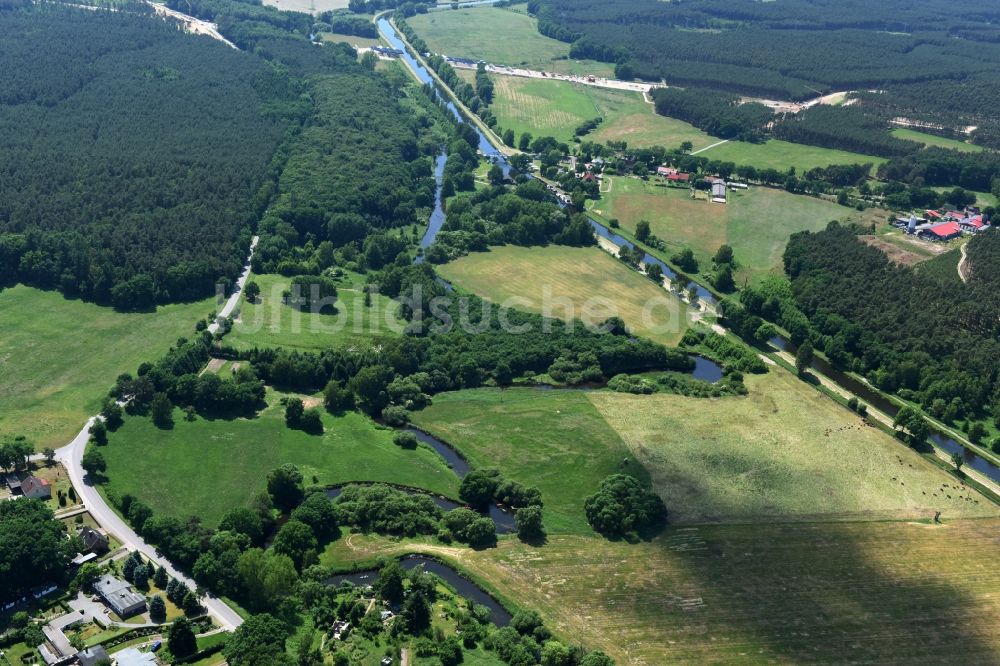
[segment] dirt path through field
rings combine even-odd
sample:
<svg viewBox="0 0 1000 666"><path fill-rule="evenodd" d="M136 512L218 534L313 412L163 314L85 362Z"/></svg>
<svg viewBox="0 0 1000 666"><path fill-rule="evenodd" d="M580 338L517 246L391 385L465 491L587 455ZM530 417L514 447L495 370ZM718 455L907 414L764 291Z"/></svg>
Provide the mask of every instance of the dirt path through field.
<svg viewBox="0 0 1000 666"><path fill-rule="evenodd" d="M971 271L967 261L967 245L963 244L960 249L961 254L961 258L958 265L958 273L960 278L963 282L968 282L968 280L971 275Z"/></svg>

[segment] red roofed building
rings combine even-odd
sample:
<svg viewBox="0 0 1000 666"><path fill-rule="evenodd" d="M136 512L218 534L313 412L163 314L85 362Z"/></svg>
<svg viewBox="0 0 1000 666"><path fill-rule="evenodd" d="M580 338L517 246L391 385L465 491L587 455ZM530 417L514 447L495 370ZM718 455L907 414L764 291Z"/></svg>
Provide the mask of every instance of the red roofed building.
<svg viewBox="0 0 1000 666"><path fill-rule="evenodd" d="M962 232L961 226L956 222L947 222L933 226L925 232L935 239L940 240L946 240L960 236Z"/></svg>
<svg viewBox="0 0 1000 666"><path fill-rule="evenodd" d="M982 215L978 215L959 221L959 225L963 228L961 229L972 232L977 232L987 225Z"/></svg>
<svg viewBox="0 0 1000 666"><path fill-rule="evenodd" d="M51 498L51 488L48 481L30 475L21 482L21 489L24 496L28 498L41 499L47 499Z"/></svg>
<svg viewBox="0 0 1000 666"><path fill-rule="evenodd" d="M941 218L941 214L937 211L933 210L926 210L925 213L928 219L937 219Z"/></svg>

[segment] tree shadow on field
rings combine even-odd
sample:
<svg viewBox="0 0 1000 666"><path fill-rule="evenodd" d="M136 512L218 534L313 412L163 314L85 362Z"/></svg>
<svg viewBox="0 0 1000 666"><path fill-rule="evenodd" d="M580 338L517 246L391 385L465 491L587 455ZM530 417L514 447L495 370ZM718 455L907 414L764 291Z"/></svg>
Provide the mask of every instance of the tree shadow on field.
<svg viewBox="0 0 1000 666"><path fill-rule="evenodd" d="M798 523L762 525L728 525L670 528L655 542L664 557L653 568L669 562L675 584L671 590L658 585L661 632L657 640L666 655L714 662L738 657L786 662L937 664L1000 663L1000 642L992 630L1000 616L1000 577L994 567L998 553L996 521L969 521L941 527L910 522ZM687 602L665 607L662 599L672 595ZM642 606L655 600L639 598L636 611L646 613Z"/></svg>

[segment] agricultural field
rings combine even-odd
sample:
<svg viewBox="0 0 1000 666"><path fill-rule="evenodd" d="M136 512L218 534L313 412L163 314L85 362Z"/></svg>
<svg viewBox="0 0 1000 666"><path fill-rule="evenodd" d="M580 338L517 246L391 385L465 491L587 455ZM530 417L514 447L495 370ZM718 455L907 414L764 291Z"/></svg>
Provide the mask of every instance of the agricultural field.
<svg viewBox="0 0 1000 666"><path fill-rule="evenodd" d="M684 247L692 247L703 271L711 269L711 257L721 244L732 245L740 267L737 278L754 281L770 273L781 272L782 255L789 236L797 231L822 229L832 220L858 220L866 215L829 201L764 187L729 192L727 205L711 203L704 198L692 199L688 189L668 187L654 179L644 181L637 178L612 176L610 186L600 201L592 203L592 210L605 218L617 218L624 229L633 233L639 220L648 220L653 233L667 244L669 255Z"/></svg>
<svg viewBox="0 0 1000 666"><path fill-rule="evenodd" d="M0 309L3 325L0 329L0 435L24 434L40 450L47 447L57 448L72 440L89 417L98 411L101 401L120 373L134 373L141 363L164 353L180 337L193 335L196 321L204 318L216 307L213 298L193 303L160 306L154 313L124 313L90 303L65 298L60 294L19 285L0 290Z"/></svg>
<svg viewBox="0 0 1000 666"><path fill-rule="evenodd" d="M493 302L566 320L579 319L589 325L598 325L611 316L620 316L634 334L668 345L674 345L679 341L687 327L686 304L601 250L594 248L576 248L556 246L528 248L506 245L484 253L473 253L437 268L443 277L462 289L472 292Z"/></svg>
<svg viewBox="0 0 1000 666"><path fill-rule="evenodd" d="M921 143L929 147L938 147L966 152L975 153L981 152L985 150L982 146L955 139L951 139L910 129L902 128L896 128L891 130L891 134L897 138Z"/></svg>
<svg viewBox="0 0 1000 666"><path fill-rule="evenodd" d="M513 129L517 135L527 130L535 136L552 136L564 142L573 139L575 128L584 121L600 116L605 120L587 139L603 143L611 140L626 141L633 146L661 145L667 147L676 147L684 141L691 141L696 150L710 145L717 140L685 122L655 114L651 105L644 101L640 93L606 89L563 81L494 75L495 97L491 108L501 127Z"/></svg>
<svg viewBox="0 0 1000 666"><path fill-rule="evenodd" d="M799 174L816 167L824 167L834 164L865 164L870 163L877 166L887 160L883 158L839 150L788 142L776 139L771 139L764 143L759 144L736 141L728 141L698 153L701 157L740 164L748 164L760 169L772 168L784 171L794 166Z"/></svg>
<svg viewBox="0 0 1000 666"><path fill-rule="evenodd" d="M619 469L623 460L641 463L667 507L671 524L737 521L843 520L931 518L937 510L946 518L999 515L996 507L882 432L865 425L856 415L807 387L789 373L776 370L762 376L747 376L748 396L708 400L665 394L638 396L602 390L592 392L482 389L438 395L431 406L413 416L417 424L457 447L476 466L498 466L510 477L542 489L547 522L550 532L588 534L582 511L584 498L593 493L602 478Z"/></svg>
<svg viewBox="0 0 1000 666"><path fill-rule="evenodd" d="M360 275L349 273L338 286L337 314L301 312L282 303L282 292L289 288L290 278L276 274L254 275L249 278L260 286L260 296L255 303L248 303L244 297L240 304L238 317L231 332L225 338L225 343L238 349L249 349L255 347L284 347L301 350L321 350L333 347L372 346L385 337L400 334L405 326L396 319L397 306L393 301L379 294L372 294L371 306L365 306L363 293L364 281Z"/></svg>
<svg viewBox="0 0 1000 666"><path fill-rule="evenodd" d="M172 430L159 429L146 417L130 417L118 431L111 434L109 444L100 449L108 462L107 481L103 492L130 493L143 498L156 514L180 517L199 515L207 526L214 526L229 508L248 505L252 498L265 490L266 472L288 462L298 465L308 484L328 485L353 481L382 481L414 486L457 498L458 479L433 450L423 447L407 451L392 443L393 430L379 427L356 411L337 416L324 413L325 434L313 435L286 427L279 393L267 392L268 407L255 418L185 420L181 411L176 411ZM308 400L306 404L322 404L317 398Z"/></svg>
<svg viewBox="0 0 1000 666"><path fill-rule="evenodd" d="M375 555L417 551L438 555L527 608L537 610L556 635L606 652L620 664L709 663L996 663L1000 658L1000 635L994 630L1000 615L1000 578L994 573L1000 520L949 521L942 525L913 522L812 523L669 527L653 541L630 543L570 535L551 536L544 546L534 547L503 538L496 549L476 551L358 536L333 542L324 559L341 563L371 560Z"/></svg>
<svg viewBox="0 0 1000 666"><path fill-rule="evenodd" d="M408 23L427 44L432 52L455 57L462 57L499 64L567 74L613 76L613 65L591 61L575 61L568 58L569 44L541 35L537 30L535 19L524 14L500 8L480 7L450 11L429 12L407 19Z"/></svg>

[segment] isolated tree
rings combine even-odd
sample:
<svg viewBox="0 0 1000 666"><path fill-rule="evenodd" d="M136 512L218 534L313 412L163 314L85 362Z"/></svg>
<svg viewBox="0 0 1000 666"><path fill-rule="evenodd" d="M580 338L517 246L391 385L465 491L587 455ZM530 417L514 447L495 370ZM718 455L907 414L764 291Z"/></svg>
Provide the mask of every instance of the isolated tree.
<svg viewBox="0 0 1000 666"><path fill-rule="evenodd" d="M682 270L689 273L696 273L699 269L698 263L691 248L684 248L671 256L670 260Z"/></svg>
<svg viewBox="0 0 1000 666"><path fill-rule="evenodd" d="M727 244L722 244L713 257L713 262L717 264L733 264L734 258L733 248Z"/></svg>
<svg viewBox="0 0 1000 666"><path fill-rule="evenodd" d="M168 648L174 657L184 657L192 654L197 651L197 643L195 635L189 622L185 618L181 618L173 623L168 633Z"/></svg>
<svg viewBox="0 0 1000 666"><path fill-rule="evenodd" d="M502 139L504 144L510 147L515 147L515 134L513 130L509 128L503 132Z"/></svg>
<svg viewBox="0 0 1000 666"><path fill-rule="evenodd" d="M284 512L288 512L302 501L303 495L303 476L296 466L291 464L285 464L269 472L267 479L268 492L275 506Z"/></svg>
<svg viewBox="0 0 1000 666"><path fill-rule="evenodd" d="M584 656L582 660L580 661L579 666L614 666L614 661L604 653L600 651L593 651Z"/></svg>
<svg viewBox="0 0 1000 666"><path fill-rule="evenodd" d="M636 224L635 236L638 241L645 242L649 237L651 233L649 221L641 220Z"/></svg>
<svg viewBox="0 0 1000 666"><path fill-rule="evenodd" d="M518 149L522 151L528 151L530 147L532 140L532 136L530 132L525 132L520 135L518 142Z"/></svg>
<svg viewBox="0 0 1000 666"><path fill-rule="evenodd" d="M955 466L956 472L961 473L962 468L964 464L964 456L960 453L957 452L952 454L951 459L952 464Z"/></svg>
<svg viewBox="0 0 1000 666"><path fill-rule="evenodd" d="M311 434L322 434L324 431L321 414L318 408L313 408L304 411L301 417L299 424L300 429Z"/></svg>
<svg viewBox="0 0 1000 666"><path fill-rule="evenodd" d="M732 266L727 263L719 264L713 276L712 282L715 288L724 293L729 293L735 290L736 287L733 274Z"/></svg>
<svg viewBox="0 0 1000 666"><path fill-rule="evenodd" d="M54 462L55 456L55 451L50 447L46 447L43 451L43 455L45 459L47 466L51 466Z"/></svg>
<svg viewBox="0 0 1000 666"><path fill-rule="evenodd" d="M246 300L251 303L256 303L257 300L260 294L260 286L253 280L247 282L244 288L244 292Z"/></svg>
<svg viewBox="0 0 1000 666"><path fill-rule="evenodd" d="M163 623L166 618L166 605L163 599L160 595L155 595L150 599L149 608L150 618L152 622L159 623Z"/></svg>
<svg viewBox="0 0 1000 666"><path fill-rule="evenodd" d="M663 272L661 266L657 263L650 263L646 265L645 270L646 276L658 285L662 283L663 279Z"/></svg>
<svg viewBox="0 0 1000 666"><path fill-rule="evenodd" d="M418 445L418 439L413 433L406 431L395 432L393 439L393 443L405 449L415 449Z"/></svg>
<svg viewBox="0 0 1000 666"><path fill-rule="evenodd" d="M683 141L680 145L680 151L686 153L690 153L693 149L693 143L690 141Z"/></svg>
<svg viewBox="0 0 1000 666"><path fill-rule="evenodd" d="M515 515L515 521L518 537L523 541L531 542L540 539L545 536L542 518L542 511L541 507L535 506L529 506L518 509Z"/></svg>
<svg viewBox="0 0 1000 666"><path fill-rule="evenodd" d="M286 424L289 428L299 428L302 416L304 412L304 402L299 398L289 398L287 402L284 415Z"/></svg>
<svg viewBox="0 0 1000 666"><path fill-rule="evenodd" d="M798 348L795 359L795 365L799 374L802 375L810 368L814 355L813 345L809 342L805 341Z"/></svg>
<svg viewBox="0 0 1000 666"><path fill-rule="evenodd" d="M107 470L106 462L102 454L95 449L89 449L84 454L81 461L82 466L89 476L95 477Z"/></svg>
<svg viewBox="0 0 1000 666"><path fill-rule="evenodd" d="M327 409L332 412L339 412L353 408L353 393L337 381L330 381L324 389L324 402Z"/></svg>
<svg viewBox="0 0 1000 666"><path fill-rule="evenodd" d="M926 421L918 411L908 405L899 410L893 422L894 427L903 429L907 434L907 442L912 446L918 446L925 442L930 433L930 429Z"/></svg>
<svg viewBox="0 0 1000 666"><path fill-rule="evenodd" d="M173 423L172 413L173 409L173 405L165 393L155 393L150 404L150 415L153 422L157 427L165 429L172 427Z"/></svg>
<svg viewBox="0 0 1000 666"><path fill-rule="evenodd" d="M109 397L103 403L101 411L101 415L108 429L115 430L122 424L124 419L123 415L124 413L122 408L114 399Z"/></svg>

